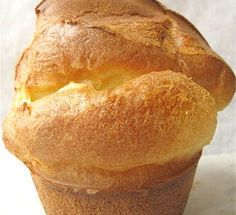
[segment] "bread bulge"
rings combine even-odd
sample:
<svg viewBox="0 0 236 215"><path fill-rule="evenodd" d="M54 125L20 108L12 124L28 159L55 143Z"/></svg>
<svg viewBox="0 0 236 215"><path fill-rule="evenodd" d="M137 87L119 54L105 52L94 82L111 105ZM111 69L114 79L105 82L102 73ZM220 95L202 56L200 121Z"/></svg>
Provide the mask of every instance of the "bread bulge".
<svg viewBox="0 0 236 215"><path fill-rule="evenodd" d="M184 74L192 78L194 82L206 89L215 99L219 110L223 109L230 101L235 90L235 77L228 65L211 49L206 41L193 25L176 13L165 8L157 2L150 0L119 1L107 0L45 0L36 9L38 19L36 32L32 44L23 54L17 66L15 84L16 89L27 88L33 101L53 93L70 82L81 82L90 81L98 90L103 89L102 82L116 82L113 87L137 76L155 71L156 72L168 70Z"/></svg>
<svg viewBox="0 0 236 215"><path fill-rule="evenodd" d="M230 68L210 47L207 42L194 26L183 17L152 0L49 0L43 0L36 9L37 17L37 27L32 43L23 53L16 67L15 84L16 93L11 110L4 123L4 140L7 148L27 164L32 171L41 172L48 177L53 172L64 170L68 176L78 169L120 172L152 164L161 165L177 160L188 159L200 152L205 145L209 144L215 131L217 111L222 110L232 99L235 89L235 76Z"/></svg>

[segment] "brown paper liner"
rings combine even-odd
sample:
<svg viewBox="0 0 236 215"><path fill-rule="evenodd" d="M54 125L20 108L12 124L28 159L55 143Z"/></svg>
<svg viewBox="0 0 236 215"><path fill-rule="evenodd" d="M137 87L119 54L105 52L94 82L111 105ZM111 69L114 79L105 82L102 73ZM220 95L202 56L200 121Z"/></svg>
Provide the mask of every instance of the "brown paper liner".
<svg viewBox="0 0 236 215"><path fill-rule="evenodd" d="M133 192L117 191L113 192L109 191L99 191L99 192L91 190L83 191L77 190L73 187L56 184L47 180L36 174L32 174L33 179L44 207L47 215L152 215L156 214L161 215L178 215L182 214L186 205L191 188L198 161L198 159L194 164L177 176L171 179L165 181L159 182L154 186L145 189L132 191Z"/></svg>

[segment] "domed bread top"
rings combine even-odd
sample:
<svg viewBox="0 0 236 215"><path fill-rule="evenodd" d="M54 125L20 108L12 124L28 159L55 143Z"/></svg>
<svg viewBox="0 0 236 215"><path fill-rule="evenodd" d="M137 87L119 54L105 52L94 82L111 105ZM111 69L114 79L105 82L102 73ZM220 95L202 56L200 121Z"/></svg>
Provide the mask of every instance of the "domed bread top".
<svg viewBox="0 0 236 215"><path fill-rule="evenodd" d="M48 172L49 167L55 171L59 165L69 166L68 175L76 168L96 168L108 171L123 171L150 164L163 164L180 159L188 159L200 152L203 146L209 143L215 131L217 110L223 109L232 98L235 88L235 77L228 65L217 55L211 49L199 32L183 17L167 9L157 2L150 0L45 0L36 9L38 18L35 36L29 48L25 50L16 68L15 86L16 94L11 111L5 120L3 137L7 148L22 160L32 169L38 166Z"/></svg>
<svg viewBox="0 0 236 215"><path fill-rule="evenodd" d="M37 29L33 42L22 56L17 66L15 86L18 91L26 87L32 100L37 100L54 92L72 81L77 82L92 82L96 89L101 90L103 81L109 82L119 79L118 85L134 77L156 71L170 70L185 74L190 77L198 84L208 90L215 99L219 110L223 109L230 101L235 90L235 78L231 69L209 46L206 41L193 25L184 18L176 13L167 9L159 3L151 0L59 0L45 0L35 9L38 16ZM127 76L121 72L126 71Z"/></svg>

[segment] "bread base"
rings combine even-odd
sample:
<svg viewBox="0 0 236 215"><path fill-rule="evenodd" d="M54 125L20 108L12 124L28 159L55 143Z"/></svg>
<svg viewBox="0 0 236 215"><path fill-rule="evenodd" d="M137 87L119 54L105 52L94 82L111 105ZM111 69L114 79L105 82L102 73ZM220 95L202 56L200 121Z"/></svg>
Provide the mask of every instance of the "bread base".
<svg viewBox="0 0 236 215"><path fill-rule="evenodd" d="M186 205L191 188L198 161L197 160L194 164L176 177L166 181L157 183L155 187L151 187L146 189L129 192L120 191L114 192L97 191L95 190L79 191L72 187L56 184L49 181L36 174L32 174L33 179L44 207L47 215L152 215L156 214L161 215L178 215L182 214Z"/></svg>

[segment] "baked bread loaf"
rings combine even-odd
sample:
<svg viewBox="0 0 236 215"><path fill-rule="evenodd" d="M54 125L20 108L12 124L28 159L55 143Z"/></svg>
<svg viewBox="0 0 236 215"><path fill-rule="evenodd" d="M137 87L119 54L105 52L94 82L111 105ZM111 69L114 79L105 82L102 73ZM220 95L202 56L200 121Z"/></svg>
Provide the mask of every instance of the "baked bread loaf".
<svg viewBox="0 0 236 215"><path fill-rule="evenodd" d="M82 210L76 195L84 190L88 193L132 191L152 187L159 182L165 182L191 170L187 187L171 185L173 193L184 193L177 206L173 206L173 199L169 198L167 206L151 206L145 201L143 214L155 214L155 210L162 214L180 214L185 205L194 173L193 167L196 163L203 147L211 142L215 129L217 111L222 110L231 100L235 91L235 77L229 66L210 47L198 30L182 16L166 8L159 3L152 0L43 0L36 9L37 17L37 28L32 43L23 53L16 67L15 82L16 93L11 110L5 120L3 137L7 148L18 157L30 168L46 210L48 214L92 214L90 209L95 207L91 200L85 202ZM130 202L122 209L118 209L113 204L116 200L109 204L103 197L97 203L96 214L137 214L137 207L127 212ZM67 200L72 198L64 195L68 190L51 195L58 187L48 191L48 183L57 186L65 186L77 191L69 208ZM186 176L180 176L184 178L181 183L186 184ZM125 197L119 202L120 208L124 201ZM105 205L110 209L105 209L100 205ZM156 196L155 201L162 198Z"/></svg>

